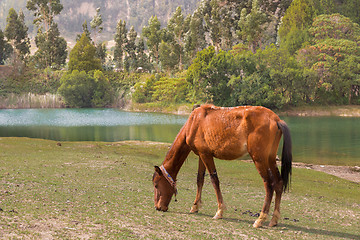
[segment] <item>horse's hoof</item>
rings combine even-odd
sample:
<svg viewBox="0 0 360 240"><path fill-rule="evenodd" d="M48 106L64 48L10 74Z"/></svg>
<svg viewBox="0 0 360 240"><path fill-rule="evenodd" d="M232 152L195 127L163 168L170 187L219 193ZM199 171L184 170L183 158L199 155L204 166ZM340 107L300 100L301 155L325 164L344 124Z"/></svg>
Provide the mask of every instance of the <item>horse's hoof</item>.
<svg viewBox="0 0 360 240"><path fill-rule="evenodd" d="M261 211L259 218L254 222L253 226L254 228L258 228L261 227L266 220L267 218L267 214L262 212Z"/></svg>
<svg viewBox="0 0 360 240"><path fill-rule="evenodd" d="M222 219L223 217L222 211L219 210L215 215L213 218L214 219Z"/></svg>
<svg viewBox="0 0 360 240"><path fill-rule="evenodd" d="M258 228L262 227L262 223L260 221L256 220L253 225L254 228Z"/></svg>
<svg viewBox="0 0 360 240"><path fill-rule="evenodd" d="M200 207L197 205L193 205L190 211L190 213L198 213Z"/></svg>
<svg viewBox="0 0 360 240"><path fill-rule="evenodd" d="M278 223L279 218L280 220L280 212L276 210L275 210L273 214L273 216L269 224L269 227L273 227L277 225Z"/></svg>
<svg viewBox="0 0 360 240"><path fill-rule="evenodd" d="M217 214L212 218L216 220L218 219L222 219L224 217L222 216Z"/></svg>
<svg viewBox="0 0 360 240"><path fill-rule="evenodd" d="M272 227L277 226L277 222L274 222L273 224L272 220L269 224L269 227Z"/></svg>
<svg viewBox="0 0 360 240"><path fill-rule="evenodd" d="M198 213L198 210L196 210L192 208L190 211L190 213Z"/></svg>

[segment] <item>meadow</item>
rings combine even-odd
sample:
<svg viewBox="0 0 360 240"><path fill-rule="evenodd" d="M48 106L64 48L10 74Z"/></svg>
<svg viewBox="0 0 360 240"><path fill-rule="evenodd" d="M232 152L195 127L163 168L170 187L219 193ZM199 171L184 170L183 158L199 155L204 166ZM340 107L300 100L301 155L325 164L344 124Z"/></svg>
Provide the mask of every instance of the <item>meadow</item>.
<svg viewBox="0 0 360 240"><path fill-rule="evenodd" d="M279 225L273 228L265 227L254 229L252 225L261 209L264 197L263 183L253 163L243 161L216 161L222 192L227 209L222 220L212 220L217 208L215 193L207 174L203 191L203 207L198 214L189 214L196 193L197 155L191 154L178 175L178 202L172 201L168 212L159 212L154 209L152 178L155 165L161 165L170 144L164 143L127 141L111 143L103 142L61 142L24 138L0 138L0 239L7 239L360 239L360 188L359 183L348 181L334 176L308 169L293 168L293 172L290 192L284 194L281 207L282 215Z"/></svg>

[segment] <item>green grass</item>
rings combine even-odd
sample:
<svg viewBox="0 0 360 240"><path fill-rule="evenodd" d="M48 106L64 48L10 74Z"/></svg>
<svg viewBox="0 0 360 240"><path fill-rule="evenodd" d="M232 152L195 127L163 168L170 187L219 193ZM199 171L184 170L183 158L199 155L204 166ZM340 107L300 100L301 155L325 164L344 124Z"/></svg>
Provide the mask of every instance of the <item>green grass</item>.
<svg viewBox="0 0 360 240"><path fill-rule="evenodd" d="M257 219L249 213L258 213L263 204L264 192L262 181L253 164L241 161L216 161L223 194L227 209L223 220L212 220L217 205L214 191L207 175L203 193L204 205L199 214L188 214L195 196L196 187L197 157L191 154L178 175L178 202L171 201L169 212L163 213L155 210L153 204L153 188L151 180L153 172L153 166L161 164L170 144L143 142L125 142L113 143L91 142L63 142L61 147L53 141L22 138L0 138L0 225L0 239L40 239L140 239L291 239L360 239L360 190L359 185L330 175L305 169L293 169L291 191L283 195L281 220L279 226L271 228L252 229L252 223Z"/></svg>

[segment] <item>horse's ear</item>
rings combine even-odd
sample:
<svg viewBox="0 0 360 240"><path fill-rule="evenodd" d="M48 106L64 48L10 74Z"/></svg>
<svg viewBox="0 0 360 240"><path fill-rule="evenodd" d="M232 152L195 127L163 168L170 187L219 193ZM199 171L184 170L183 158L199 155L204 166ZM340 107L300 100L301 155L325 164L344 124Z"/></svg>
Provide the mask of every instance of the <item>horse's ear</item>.
<svg viewBox="0 0 360 240"><path fill-rule="evenodd" d="M160 175L162 175L162 172L158 166L154 166L156 172Z"/></svg>

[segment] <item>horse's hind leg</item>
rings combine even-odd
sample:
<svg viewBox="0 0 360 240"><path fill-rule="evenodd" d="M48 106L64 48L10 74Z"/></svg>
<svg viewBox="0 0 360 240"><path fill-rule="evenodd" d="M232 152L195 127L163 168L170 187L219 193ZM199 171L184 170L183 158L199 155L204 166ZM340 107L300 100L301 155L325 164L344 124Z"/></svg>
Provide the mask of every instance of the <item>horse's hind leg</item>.
<svg viewBox="0 0 360 240"><path fill-rule="evenodd" d="M197 213L199 210L201 206L201 197L202 189L204 182L205 171L206 169L204 164L200 158L199 157L199 162L197 178L197 191L195 200L193 205L190 211L190 213Z"/></svg>
<svg viewBox="0 0 360 240"><path fill-rule="evenodd" d="M268 217L271 202L273 195L274 190L273 181L273 177L270 168L267 168L266 164L261 163L255 161L255 165L263 180L266 194L262 210L258 219L254 222L253 227L257 228L262 226L265 221L267 220L267 215Z"/></svg>
<svg viewBox="0 0 360 240"><path fill-rule="evenodd" d="M278 221L280 218L280 205L283 188L283 183L278 169L276 165L276 163L273 169L272 167L272 172L276 173L275 174L275 183L274 187L276 195L275 198L275 206L272 219L271 220L269 226L272 227L277 225Z"/></svg>

